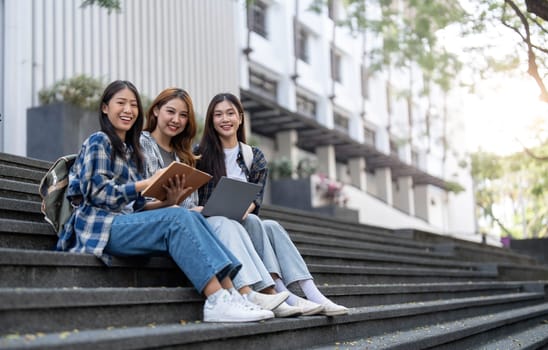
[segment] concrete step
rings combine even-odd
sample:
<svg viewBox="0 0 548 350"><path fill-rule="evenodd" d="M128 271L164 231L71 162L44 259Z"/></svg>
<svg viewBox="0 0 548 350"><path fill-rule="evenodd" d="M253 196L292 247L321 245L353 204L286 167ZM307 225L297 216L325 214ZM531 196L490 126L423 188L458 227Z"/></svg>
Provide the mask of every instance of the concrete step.
<svg viewBox="0 0 548 350"><path fill-rule="evenodd" d="M542 265L535 266L519 264L515 263L497 263L499 274L499 279L504 280L531 280L536 279L541 280L548 279L548 266Z"/></svg>
<svg viewBox="0 0 548 350"><path fill-rule="evenodd" d="M0 177L0 196L3 198L19 199L40 202L41 200L38 190L40 186L37 184L11 180Z"/></svg>
<svg viewBox="0 0 548 350"><path fill-rule="evenodd" d="M324 264L333 263L338 265L345 264L352 266L407 266L440 268L459 268L467 270L475 270L480 269L478 264L464 263L459 261L436 259L440 255L429 253L423 253L420 259L398 251L387 254L372 253L365 249L365 245L348 242L338 239L334 241L327 238L317 238L315 243L321 243L320 248L302 248L303 244L298 243L313 238L299 237L296 242L301 252L308 262ZM0 247L6 247L26 249L50 249L54 247L56 242L56 235L48 224L43 223L43 221L30 223L22 220L0 219L0 240ZM369 248L373 251L390 251L377 246ZM332 241L342 248L333 249ZM353 247L353 249L345 249L341 247Z"/></svg>
<svg viewBox="0 0 548 350"><path fill-rule="evenodd" d="M15 166L19 168L26 169L36 170L45 172L51 167L52 163L47 161L14 155L12 154L4 153L0 152L0 165L4 165Z"/></svg>
<svg viewBox="0 0 548 350"><path fill-rule="evenodd" d="M504 329L504 334L488 341L477 347L486 350L515 349L515 348L523 350L537 350L539 349L544 350L548 349L548 317L544 316L539 320L533 320L533 322L528 322L528 324L522 323L521 325L527 327L518 331L512 331L512 333L508 334L508 329Z"/></svg>
<svg viewBox="0 0 548 350"><path fill-rule="evenodd" d="M398 241L393 241L389 236L382 239L369 239L369 237L363 235L359 237L342 230L321 228L308 225L300 225L296 228L297 225L284 224L284 226L292 238L295 238L296 241L303 241L326 245L332 245L353 248L387 249L391 248L395 251L407 254L416 255L420 255L426 253L430 253L441 256L452 256L450 250L435 252L433 246L419 245L412 246Z"/></svg>
<svg viewBox="0 0 548 350"><path fill-rule="evenodd" d="M0 287L127 287L138 286L142 287L167 286L190 286L180 281L186 281L170 258L155 257L147 259L125 258L114 258L112 267L108 268L98 259L91 255L74 253L47 251L0 248ZM466 271L454 269L440 269L393 267L353 267L341 265L331 265L309 264L309 268L317 284L349 284L429 282L487 280L497 278L496 268L479 271Z"/></svg>
<svg viewBox="0 0 548 350"><path fill-rule="evenodd" d="M26 222L32 221L33 222L44 222L44 216L40 210L41 206L41 202L32 200L10 198L0 197L2 199L0 203L0 218L22 220Z"/></svg>
<svg viewBox="0 0 548 350"><path fill-rule="evenodd" d="M53 332L70 328L87 329L108 327L139 326L153 323L157 324L176 323L182 321L202 320L203 297L190 287L180 288L167 288L0 288L0 329L4 333L20 333ZM543 292L543 286L531 281L530 285L511 283L452 283L392 285L360 285L320 286L321 291L331 299L348 307L357 307L394 304L413 303L437 300L455 300L459 298L484 297L506 294L516 294L520 292Z"/></svg>
<svg viewBox="0 0 548 350"><path fill-rule="evenodd" d="M347 349L369 349L373 350L380 349L389 350L426 349L434 348L439 349L494 349L539 349L548 343L548 303L535 305L483 315L464 318L449 322L444 322L429 326L406 330L400 330L371 337L364 334L362 338L338 342L324 346L309 348L315 350L324 350L331 349L335 346Z"/></svg>
<svg viewBox="0 0 548 350"><path fill-rule="evenodd" d="M537 304L543 296L538 293L521 293L489 297L470 298L457 300L428 302L418 305L414 303L375 307L352 308L348 315L331 318L323 316L315 316L269 320L264 322L241 324L210 324L199 322L181 322L169 324L146 323L140 327L128 327L112 328L105 325L98 329L82 330L69 327L55 333L38 332L27 334L16 332L5 334L0 340L0 348L5 349L131 349L182 348L195 349L218 348L228 349L255 348L281 349L310 347L320 343L326 344L342 339L349 339L350 334L361 334L365 331L370 337L401 329L429 325L433 320L449 318L455 320L513 308L521 308Z"/></svg>
<svg viewBox="0 0 548 350"><path fill-rule="evenodd" d="M344 265L352 267L399 267L460 270L467 271L490 271L494 270L498 271L497 279L506 281L517 280L541 280L548 279L548 267L544 266L515 264L508 263L462 262L457 260L429 258L427 253L420 258L411 256L392 254L378 254L367 251L362 252L354 250L333 249L329 250L329 247L315 248L304 248L299 244L299 250L308 264L331 265Z"/></svg>
<svg viewBox="0 0 548 350"><path fill-rule="evenodd" d="M400 246L415 247L453 255L464 261L497 262L503 262L525 264L537 264L536 260L529 256L517 253L505 248L484 245L451 237L423 231L406 229L398 230L391 230L383 228L348 222L344 220L327 217L317 214L275 206L266 205L261 210L261 217L276 219L292 234L293 229L298 231L303 225L309 233L314 234L314 228L318 228L319 233L335 229L338 235L362 239L372 242L393 242L396 247Z"/></svg>
<svg viewBox="0 0 548 350"><path fill-rule="evenodd" d="M494 259L498 261L503 261L516 263L537 264L536 260L530 256L512 251L507 248L492 246L468 241L424 231L411 229L395 230L395 235L422 242L432 244L436 250L447 250L456 251L460 257L473 259L477 261L487 260L492 261Z"/></svg>
<svg viewBox="0 0 548 350"><path fill-rule="evenodd" d="M19 249L46 250L53 250L57 242L57 238L56 234L51 226L43 220L37 221L14 220L12 219L0 218L0 248Z"/></svg>
<svg viewBox="0 0 548 350"><path fill-rule="evenodd" d="M182 320L191 321L201 320L204 298L196 292L194 288L185 288L35 288L31 289L19 288L0 288L0 328L4 334L9 333L18 333L54 332L69 329L91 329L96 328L140 326L150 324L158 324L177 323Z"/></svg>
<svg viewBox="0 0 548 350"><path fill-rule="evenodd" d="M109 287L175 287L179 286L190 287L191 285L186 277L176 266L170 258L164 257L138 258L113 258L112 267L106 267L101 260L92 255L88 254L48 251L22 250L18 249L0 248L0 288L32 288Z"/></svg>
<svg viewBox="0 0 548 350"><path fill-rule="evenodd" d="M321 228L334 229L338 231L346 232L353 234L374 237L381 239L388 237L393 237L412 246L415 245L422 246L423 244L410 238L403 236L394 234L394 230L376 226L367 225L319 214L292 208L287 208L274 205L266 205L261 208L261 217L275 220L280 222L284 227L287 225L298 225L311 226Z"/></svg>
<svg viewBox="0 0 548 350"><path fill-rule="evenodd" d="M46 173L43 169L27 168L21 167L16 165L0 164L0 176L5 179L15 181L17 181L34 184L39 184L42 178Z"/></svg>
<svg viewBox="0 0 548 350"><path fill-rule="evenodd" d="M301 254L307 263L328 264L354 266L396 266L419 267L442 268L449 268L467 270L482 270L481 264L475 263L462 262L457 260L443 259L436 259L425 254L421 257L410 256L402 254L377 253L364 250L354 249L331 248L327 245L320 248L307 248L306 246L298 245Z"/></svg>
<svg viewBox="0 0 548 350"><path fill-rule="evenodd" d="M322 248L326 247L338 249L342 249L346 251L353 252L367 251L381 253L396 254L408 256L438 258L444 259L447 258L455 258L450 252L438 252L401 247L391 245L389 240L378 244L341 238L333 238L326 236L317 236L290 232L290 235L293 242L300 247L307 248Z"/></svg>
<svg viewBox="0 0 548 350"><path fill-rule="evenodd" d="M393 267L352 267L341 265L331 265L309 264L307 265L317 284L370 284L389 283L416 283L439 282L462 281L478 281L493 280L497 278L497 272L496 268L490 269L483 271L467 271L452 269L444 269Z"/></svg>
<svg viewBox="0 0 548 350"><path fill-rule="evenodd" d="M548 281L498 282L477 282L471 283L467 281L463 282L414 283L398 284L378 284L356 285L319 285L319 289L332 300L340 304L350 307L384 305L441 300L497 295L510 293L529 292L543 293ZM302 292L295 286L289 288L296 294L303 296Z"/></svg>

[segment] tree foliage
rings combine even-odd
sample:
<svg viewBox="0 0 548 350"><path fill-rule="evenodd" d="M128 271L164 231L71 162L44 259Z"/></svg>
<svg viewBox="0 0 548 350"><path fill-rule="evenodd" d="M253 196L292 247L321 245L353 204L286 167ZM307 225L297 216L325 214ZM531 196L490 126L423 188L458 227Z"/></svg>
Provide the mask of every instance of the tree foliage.
<svg viewBox="0 0 548 350"><path fill-rule="evenodd" d="M528 11L527 0L469 0L471 7L468 14L469 20L463 24L463 35L484 34L487 30L491 30L496 25L502 25L505 30L500 33L517 44L515 49L507 51L501 56L496 56L488 53L489 46L475 47L471 44L468 50L477 54L472 56L483 77L488 72L501 72L515 70L522 70L532 77L538 87L540 100L548 103L548 92L545 82L548 71L548 41L546 22L541 16ZM545 1L534 0L540 3Z"/></svg>
<svg viewBox="0 0 548 350"><path fill-rule="evenodd" d="M117 12L121 12L121 7L120 0L84 0L81 5L81 7L84 7L96 5L96 6L107 9L109 14L113 11Z"/></svg>
<svg viewBox="0 0 548 350"><path fill-rule="evenodd" d="M507 235L517 238L529 238L548 237L548 162L528 156L525 151L508 156L500 156L480 151L472 154L472 173L475 183L476 202L478 209L478 215L481 230L490 231L497 227ZM548 154L548 140L545 143L530 150L538 154Z"/></svg>

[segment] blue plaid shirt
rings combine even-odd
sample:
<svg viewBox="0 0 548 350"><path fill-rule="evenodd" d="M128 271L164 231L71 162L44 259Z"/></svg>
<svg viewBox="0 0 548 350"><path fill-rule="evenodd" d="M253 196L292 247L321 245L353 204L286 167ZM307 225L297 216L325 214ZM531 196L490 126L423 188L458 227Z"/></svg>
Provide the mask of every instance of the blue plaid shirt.
<svg viewBox="0 0 548 350"><path fill-rule="evenodd" d="M248 169L245 163L242 153L241 145L240 144L237 159L238 166L244 171L248 182L258 184L262 186L254 201L256 207L253 213L258 215L263 198L268 172L267 161L262 151L258 148L252 146L253 158L251 169ZM199 205L204 205L207 201L216 186L213 179L199 189ZM198 151L197 146L194 152Z"/></svg>
<svg viewBox="0 0 548 350"><path fill-rule="evenodd" d="M134 163L130 158L131 149L126 149L126 159L116 158L114 162L111 161L112 146L107 135L102 132L96 132L86 139L74 164L70 171L67 197L83 196L82 203L73 211L72 215L64 226L57 243L57 250L86 253L90 253L102 259L106 264L110 264L112 258L103 252L109 238L111 225L116 215L132 213L134 209L142 209L145 202L143 197L136 191L134 182L142 179Z"/></svg>

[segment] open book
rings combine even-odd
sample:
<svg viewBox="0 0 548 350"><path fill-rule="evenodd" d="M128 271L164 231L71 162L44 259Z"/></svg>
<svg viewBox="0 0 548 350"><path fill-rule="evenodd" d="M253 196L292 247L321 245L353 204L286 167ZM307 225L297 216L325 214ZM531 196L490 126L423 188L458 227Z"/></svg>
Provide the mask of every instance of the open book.
<svg viewBox="0 0 548 350"><path fill-rule="evenodd" d="M142 195L148 197L153 197L159 200L165 200L166 196L166 192L162 185L169 186L169 179L175 177L176 174L180 176L185 175L186 178L185 187L192 187L192 190L186 193L182 197L178 199L177 203L181 202L193 192L208 182L213 176L180 162L175 161L170 164L160 176L142 192Z"/></svg>

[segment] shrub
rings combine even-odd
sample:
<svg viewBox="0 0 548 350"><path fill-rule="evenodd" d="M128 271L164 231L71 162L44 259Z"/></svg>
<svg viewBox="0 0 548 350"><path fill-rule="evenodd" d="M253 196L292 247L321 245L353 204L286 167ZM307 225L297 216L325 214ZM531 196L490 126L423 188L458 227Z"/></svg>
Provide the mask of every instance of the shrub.
<svg viewBox="0 0 548 350"><path fill-rule="evenodd" d="M99 79L83 75L79 75L77 76L59 81L49 88L45 88L39 91L38 95L40 103L43 105L51 104L57 102L66 102L85 109L91 110L95 110L98 108L100 99L104 88L103 82Z"/></svg>

